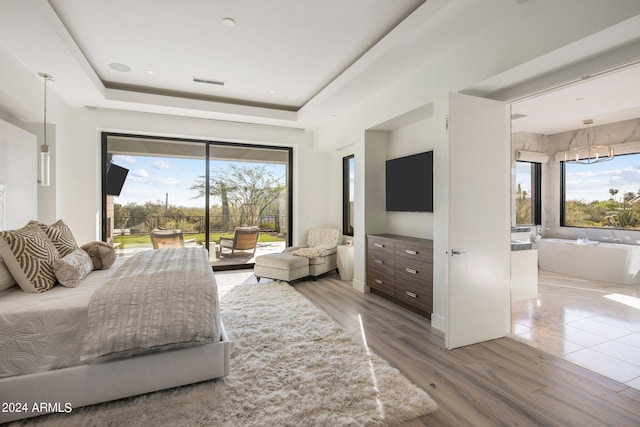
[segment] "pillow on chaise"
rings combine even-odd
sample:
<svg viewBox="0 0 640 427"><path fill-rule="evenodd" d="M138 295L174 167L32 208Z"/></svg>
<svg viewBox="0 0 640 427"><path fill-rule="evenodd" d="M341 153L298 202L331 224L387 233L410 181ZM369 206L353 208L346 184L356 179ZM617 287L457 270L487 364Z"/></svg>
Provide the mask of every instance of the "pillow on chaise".
<svg viewBox="0 0 640 427"><path fill-rule="evenodd" d="M53 243L60 255L60 257L64 257L76 249L78 245L70 229L62 220L59 220L50 225L44 224L37 221L31 221L26 225L37 225L42 229Z"/></svg>
<svg viewBox="0 0 640 427"><path fill-rule="evenodd" d="M91 259L94 270L108 269L115 263L117 256L115 249L111 244L100 241L94 241L81 246L81 248L87 252Z"/></svg>
<svg viewBox="0 0 640 427"><path fill-rule="evenodd" d="M51 241L40 227L28 225L20 229L0 232L0 255L17 283L24 292L43 292L52 288L56 282L53 266L54 261L59 258L59 253Z"/></svg>
<svg viewBox="0 0 640 427"><path fill-rule="evenodd" d="M56 260L53 265L55 275L59 283L66 287L77 287L81 282L93 269L93 264L89 255L86 251L78 247L77 249L65 256Z"/></svg>

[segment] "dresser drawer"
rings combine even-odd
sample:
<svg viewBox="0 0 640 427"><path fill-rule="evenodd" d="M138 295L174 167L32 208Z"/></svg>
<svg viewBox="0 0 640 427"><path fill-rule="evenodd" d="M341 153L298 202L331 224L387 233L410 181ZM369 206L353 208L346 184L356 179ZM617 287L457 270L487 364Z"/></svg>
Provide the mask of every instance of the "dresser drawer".
<svg viewBox="0 0 640 427"><path fill-rule="evenodd" d="M395 285L394 280L393 273L389 274L385 272L375 269L367 269L367 285L372 288L391 296L395 296Z"/></svg>
<svg viewBox="0 0 640 427"><path fill-rule="evenodd" d="M430 262L433 258L433 248L418 245L414 245L407 243L402 242L396 245L396 256L399 260L401 258L405 260L415 260L425 262Z"/></svg>
<svg viewBox="0 0 640 427"><path fill-rule="evenodd" d="M393 255L395 251L395 246L393 242L386 239L377 238L373 237L368 237L367 242L367 248L368 252L383 253L388 253Z"/></svg>
<svg viewBox="0 0 640 427"><path fill-rule="evenodd" d="M416 284L416 286L432 286L433 269L433 265L425 261L409 260L411 261L399 260L396 263L395 268L396 282L400 283L404 282Z"/></svg>
<svg viewBox="0 0 640 427"><path fill-rule="evenodd" d="M373 269L384 271L387 271L391 274L393 274L395 264L394 259L393 253L375 252L369 252L367 255L367 264L368 268Z"/></svg>
<svg viewBox="0 0 640 427"><path fill-rule="evenodd" d="M429 313L433 312L433 295L432 288L427 286L415 286L412 284L406 283L398 280L396 284L395 294L395 298L419 309Z"/></svg>
<svg viewBox="0 0 640 427"><path fill-rule="evenodd" d="M433 306L433 244L432 240L389 234L380 234L378 235L367 235L367 261L366 280L369 287L384 296L390 296L397 302L402 302L424 312L431 313Z"/></svg>

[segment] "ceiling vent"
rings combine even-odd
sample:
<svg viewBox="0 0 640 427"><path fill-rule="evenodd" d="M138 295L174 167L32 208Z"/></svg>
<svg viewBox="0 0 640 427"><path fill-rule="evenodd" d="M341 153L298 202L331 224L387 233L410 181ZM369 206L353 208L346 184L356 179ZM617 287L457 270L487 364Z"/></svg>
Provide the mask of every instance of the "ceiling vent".
<svg viewBox="0 0 640 427"><path fill-rule="evenodd" d="M194 77L193 80L194 82L201 83L224 86L223 85L226 83L224 81L214 80L199 78Z"/></svg>

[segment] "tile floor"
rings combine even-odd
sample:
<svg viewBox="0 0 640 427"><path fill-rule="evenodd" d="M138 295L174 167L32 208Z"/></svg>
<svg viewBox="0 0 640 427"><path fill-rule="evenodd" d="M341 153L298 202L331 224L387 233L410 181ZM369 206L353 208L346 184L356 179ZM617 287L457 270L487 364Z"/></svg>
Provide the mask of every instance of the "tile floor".
<svg viewBox="0 0 640 427"><path fill-rule="evenodd" d="M628 286L588 280L539 270L539 281L538 298L512 303L512 330L511 337L634 388L640 389L640 286Z"/></svg>

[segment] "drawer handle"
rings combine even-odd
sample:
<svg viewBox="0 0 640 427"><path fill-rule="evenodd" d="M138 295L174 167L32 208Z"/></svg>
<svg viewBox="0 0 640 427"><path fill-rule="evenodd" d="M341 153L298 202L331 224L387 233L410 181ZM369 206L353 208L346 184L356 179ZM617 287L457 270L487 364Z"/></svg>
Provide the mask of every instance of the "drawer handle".
<svg viewBox="0 0 640 427"><path fill-rule="evenodd" d="M410 297L412 298L416 298L418 297L417 294L414 293L409 291L405 291L405 294Z"/></svg>
<svg viewBox="0 0 640 427"><path fill-rule="evenodd" d="M406 272L407 272L411 274L417 274L417 270L409 268L405 268Z"/></svg>
<svg viewBox="0 0 640 427"><path fill-rule="evenodd" d="M418 253L418 251L406 249L405 252L408 254L413 255L417 255Z"/></svg>
<svg viewBox="0 0 640 427"><path fill-rule="evenodd" d="M374 282L380 285L384 285L384 282L383 281L379 279L375 279L374 281L376 281Z"/></svg>
<svg viewBox="0 0 640 427"><path fill-rule="evenodd" d="M384 244L376 243L374 243L374 247L380 248L384 248Z"/></svg>
<svg viewBox="0 0 640 427"><path fill-rule="evenodd" d="M384 262L383 260L379 259L375 259L374 262L378 264L383 264Z"/></svg>

